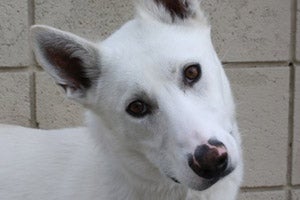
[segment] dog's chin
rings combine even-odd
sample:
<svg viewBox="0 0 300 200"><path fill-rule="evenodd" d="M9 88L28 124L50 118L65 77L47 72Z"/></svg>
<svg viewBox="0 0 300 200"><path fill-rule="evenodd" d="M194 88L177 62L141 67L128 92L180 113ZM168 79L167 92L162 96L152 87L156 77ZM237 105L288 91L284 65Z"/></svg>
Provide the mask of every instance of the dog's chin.
<svg viewBox="0 0 300 200"><path fill-rule="evenodd" d="M202 183L192 183L188 184L188 187L193 190L199 191L203 191L210 188L212 186L219 181L219 178L217 178L208 180L204 179L203 181L200 182Z"/></svg>
<svg viewBox="0 0 300 200"><path fill-rule="evenodd" d="M215 178L217 179L213 179L201 181L201 183L191 183L187 184L187 187L190 189L197 191L201 191L205 190L209 188L217 182L218 182L219 178ZM183 184L180 181L173 177L168 176L169 179L173 182L177 184Z"/></svg>
<svg viewBox="0 0 300 200"><path fill-rule="evenodd" d="M208 179L203 179L202 181L198 182L181 183L178 179L174 178L175 177L168 176L169 180L171 180L173 183L181 185L185 185L190 189L197 191L201 191L205 190L209 188L219 181L222 178Z"/></svg>
<svg viewBox="0 0 300 200"><path fill-rule="evenodd" d="M230 167L222 174L218 177L210 179L202 179L196 182L189 182L187 183L187 187L193 190L199 191L203 191L208 189L221 180L227 177L230 173L234 171L235 167Z"/></svg>

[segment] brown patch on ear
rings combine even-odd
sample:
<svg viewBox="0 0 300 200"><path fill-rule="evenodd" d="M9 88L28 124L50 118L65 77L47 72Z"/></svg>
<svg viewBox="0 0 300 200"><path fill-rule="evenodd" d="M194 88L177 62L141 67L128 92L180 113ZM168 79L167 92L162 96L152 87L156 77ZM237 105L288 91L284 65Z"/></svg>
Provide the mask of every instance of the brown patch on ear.
<svg viewBox="0 0 300 200"><path fill-rule="evenodd" d="M155 2L159 4L159 3L163 5L170 13L173 20L174 20L176 16L180 18L180 19L184 19L188 17L190 13L189 8L188 10L189 5L188 5L187 1L183 0L155 0Z"/></svg>
<svg viewBox="0 0 300 200"><path fill-rule="evenodd" d="M72 57L71 53L69 53L58 48L51 47L47 47L46 49L45 47L45 54L47 55L47 59L49 63L50 63L54 66L56 66L57 71L60 76L67 81L67 83L68 87L77 88L82 88L80 87L88 88L90 87L92 83L91 79L87 77L86 73L84 70L84 64L81 58L76 57Z"/></svg>

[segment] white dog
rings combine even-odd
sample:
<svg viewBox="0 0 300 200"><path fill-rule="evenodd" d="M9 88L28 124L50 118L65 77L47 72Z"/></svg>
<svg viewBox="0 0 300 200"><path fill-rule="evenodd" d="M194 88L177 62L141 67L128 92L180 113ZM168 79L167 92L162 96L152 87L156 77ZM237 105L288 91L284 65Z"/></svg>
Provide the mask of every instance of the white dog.
<svg viewBox="0 0 300 200"><path fill-rule="evenodd" d="M236 121L234 104L229 83L211 42L210 27L200 9L198 0L140 0L136 17L103 42L95 44L72 34L45 26L33 26L31 30L33 45L38 63L64 88L67 96L83 105L87 110L87 128L81 128L46 131L3 125L0 130L0 200L9 200L166 200L235 200L242 177L242 163L239 134Z"/></svg>

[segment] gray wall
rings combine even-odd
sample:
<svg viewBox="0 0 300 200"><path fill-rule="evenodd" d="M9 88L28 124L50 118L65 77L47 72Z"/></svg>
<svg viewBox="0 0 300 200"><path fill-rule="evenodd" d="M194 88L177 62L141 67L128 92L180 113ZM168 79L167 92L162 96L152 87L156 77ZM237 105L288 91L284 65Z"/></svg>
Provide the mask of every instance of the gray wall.
<svg viewBox="0 0 300 200"><path fill-rule="evenodd" d="M230 78L236 99L240 128L244 142L245 166L245 179L240 199L251 199L264 200L287 199L300 200L300 66L298 67L300 56L300 32L296 30L300 22L297 18L297 0L204 0L204 6L211 19L214 43ZM82 124L82 109L77 105L65 99L63 93L39 67L34 60L28 41L28 27L33 24L46 24L72 32L93 40L103 39L124 22L132 17L133 4L126 0L13 0L9 1L0 0L0 122L16 124L47 129L78 125Z"/></svg>

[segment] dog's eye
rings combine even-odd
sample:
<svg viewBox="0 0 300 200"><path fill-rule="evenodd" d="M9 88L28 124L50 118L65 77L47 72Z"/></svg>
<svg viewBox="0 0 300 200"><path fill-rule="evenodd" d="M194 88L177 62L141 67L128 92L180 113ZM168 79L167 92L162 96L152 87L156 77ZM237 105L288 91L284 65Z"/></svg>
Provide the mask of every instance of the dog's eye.
<svg viewBox="0 0 300 200"><path fill-rule="evenodd" d="M126 110L129 114L135 117L142 117L148 114L149 112L149 106L145 103L143 101L137 100L133 102L129 104L129 105Z"/></svg>
<svg viewBox="0 0 300 200"><path fill-rule="evenodd" d="M201 68L200 64L192 64L185 67L184 72L184 79L187 84L191 85L198 81L200 79L201 75Z"/></svg>

